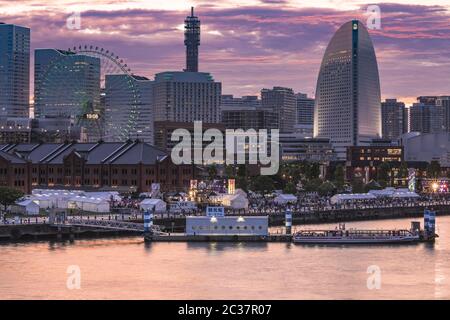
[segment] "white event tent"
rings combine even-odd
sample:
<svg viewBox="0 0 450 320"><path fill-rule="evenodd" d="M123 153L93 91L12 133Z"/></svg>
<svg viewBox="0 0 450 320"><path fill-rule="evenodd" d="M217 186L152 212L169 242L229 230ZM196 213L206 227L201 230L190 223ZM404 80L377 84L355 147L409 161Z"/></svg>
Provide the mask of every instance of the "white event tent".
<svg viewBox="0 0 450 320"><path fill-rule="evenodd" d="M50 209L54 208L59 209L77 209L94 212L110 212L110 202L112 198L115 201L121 201L122 199L117 191L93 192L87 192L80 190L58 190L38 189L34 189L28 198L38 204L41 209Z"/></svg>
<svg viewBox="0 0 450 320"><path fill-rule="evenodd" d="M275 197L274 201L276 204L280 204L282 205L290 203L294 203L297 202L297 197L292 194L279 194Z"/></svg>
<svg viewBox="0 0 450 320"><path fill-rule="evenodd" d="M154 199L149 198L142 200L140 203L140 209L145 211L150 210L151 212L154 208L156 214L157 213L162 213L166 212L167 204L163 200L159 199Z"/></svg>
<svg viewBox="0 0 450 320"><path fill-rule="evenodd" d="M236 209L248 209L249 203L249 202L246 196L245 197L242 193L238 193L236 194L226 194L222 195L221 200L222 205L227 208Z"/></svg>
<svg viewBox="0 0 450 320"><path fill-rule="evenodd" d="M32 200L30 199L24 199L17 201L14 206L13 204L11 207L11 212L14 213L30 215L38 215L39 213L40 208L38 204Z"/></svg>
<svg viewBox="0 0 450 320"><path fill-rule="evenodd" d="M378 198L376 196L370 193L357 193L355 194L337 194L331 197L330 202L332 204L339 204L348 201L369 200Z"/></svg>
<svg viewBox="0 0 450 320"><path fill-rule="evenodd" d="M110 212L110 204L108 200L100 198L81 196L75 196L68 201L68 209L76 209L89 212L107 213Z"/></svg>

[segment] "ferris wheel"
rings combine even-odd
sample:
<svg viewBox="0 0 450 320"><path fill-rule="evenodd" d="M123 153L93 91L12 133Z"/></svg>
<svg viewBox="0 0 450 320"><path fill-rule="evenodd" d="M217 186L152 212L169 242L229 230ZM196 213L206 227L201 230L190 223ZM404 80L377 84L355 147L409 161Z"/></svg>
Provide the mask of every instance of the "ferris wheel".
<svg viewBox="0 0 450 320"><path fill-rule="evenodd" d="M85 45L71 48L51 60L48 64L38 85L39 94L36 104L40 106L39 117L64 117L71 118L76 125L85 129L88 141L108 140L125 141L132 137L139 117L141 104L140 100L141 94L132 72L125 62L114 53L106 49L90 45Z"/></svg>

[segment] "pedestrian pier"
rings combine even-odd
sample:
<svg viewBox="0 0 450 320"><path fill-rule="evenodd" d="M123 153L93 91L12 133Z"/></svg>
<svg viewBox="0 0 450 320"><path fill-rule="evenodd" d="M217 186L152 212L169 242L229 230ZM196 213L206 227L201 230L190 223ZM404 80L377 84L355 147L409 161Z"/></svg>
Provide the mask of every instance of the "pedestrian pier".
<svg viewBox="0 0 450 320"><path fill-rule="evenodd" d="M105 229L111 230L128 231L144 232L144 227L142 223L138 223L122 221L108 220L86 220L70 219L63 223L55 223L51 225L58 227L87 227Z"/></svg>

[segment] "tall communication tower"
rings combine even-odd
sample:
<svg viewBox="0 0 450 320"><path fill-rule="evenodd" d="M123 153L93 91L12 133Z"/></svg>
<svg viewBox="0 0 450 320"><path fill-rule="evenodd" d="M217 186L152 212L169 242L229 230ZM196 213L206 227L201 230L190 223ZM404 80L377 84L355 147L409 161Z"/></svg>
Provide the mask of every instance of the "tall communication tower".
<svg viewBox="0 0 450 320"><path fill-rule="evenodd" d="M200 44L200 21L198 17L194 16L194 7L191 7L191 15L185 18L185 39L184 43L186 47L186 69L183 71L190 72L198 72L198 57L199 55L198 48Z"/></svg>

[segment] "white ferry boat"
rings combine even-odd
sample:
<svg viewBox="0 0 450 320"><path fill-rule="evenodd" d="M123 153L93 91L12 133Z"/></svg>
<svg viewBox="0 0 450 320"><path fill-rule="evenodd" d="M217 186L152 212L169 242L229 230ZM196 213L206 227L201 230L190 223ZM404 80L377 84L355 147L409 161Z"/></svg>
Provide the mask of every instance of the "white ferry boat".
<svg viewBox="0 0 450 320"><path fill-rule="evenodd" d="M371 230L345 229L345 224L340 224L339 227L334 230L303 230L298 232L293 235L293 242L303 244L369 244L406 243L419 242L421 239L420 233L404 229L402 230Z"/></svg>

